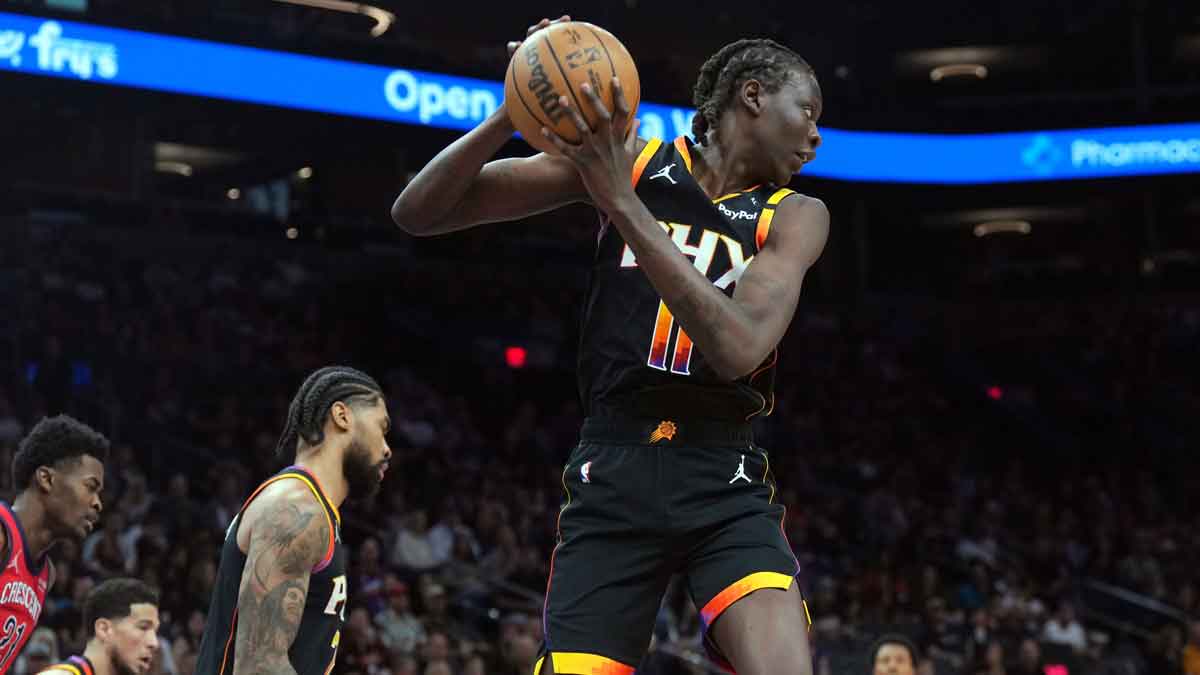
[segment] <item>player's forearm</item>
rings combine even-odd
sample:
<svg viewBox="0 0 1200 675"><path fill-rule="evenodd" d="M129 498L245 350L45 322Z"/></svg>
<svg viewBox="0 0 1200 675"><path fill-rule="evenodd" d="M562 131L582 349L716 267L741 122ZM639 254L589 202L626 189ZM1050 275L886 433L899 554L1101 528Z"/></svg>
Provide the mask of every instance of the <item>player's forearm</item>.
<svg viewBox="0 0 1200 675"><path fill-rule="evenodd" d="M760 345L750 317L730 298L712 284L679 250L664 232L643 202L635 196L622 200L609 216L633 252L640 267L675 318L717 373L732 380L749 373L760 364L771 348Z"/></svg>
<svg viewBox="0 0 1200 675"><path fill-rule="evenodd" d="M297 672L289 659L288 652L299 628L299 619L304 607L288 607L307 594L307 580L287 579L277 584L261 596L254 590L246 589L239 595L237 635L235 646L234 675L263 675L281 673L291 675Z"/></svg>
<svg viewBox="0 0 1200 675"><path fill-rule="evenodd" d="M408 233L419 235L440 233L438 226L452 214L468 191L483 167L516 132L503 105L482 123L449 145L422 168L396 199L391 210L392 220Z"/></svg>

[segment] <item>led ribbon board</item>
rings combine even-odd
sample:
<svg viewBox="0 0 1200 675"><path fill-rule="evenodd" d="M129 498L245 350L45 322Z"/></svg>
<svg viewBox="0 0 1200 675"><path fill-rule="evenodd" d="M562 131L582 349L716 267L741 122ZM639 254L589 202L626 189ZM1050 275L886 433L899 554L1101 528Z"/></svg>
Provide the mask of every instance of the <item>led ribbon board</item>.
<svg viewBox="0 0 1200 675"><path fill-rule="evenodd" d="M503 99L503 83L353 62L0 12L0 70L374 119L458 130L471 129L495 110ZM824 144L805 175L849 181L958 184L1098 178L1200 171L1200 123L967 135L919 134L823 129ZM643 102L638 111L642 136L667 138L690 133L692 109Z"/></svg>

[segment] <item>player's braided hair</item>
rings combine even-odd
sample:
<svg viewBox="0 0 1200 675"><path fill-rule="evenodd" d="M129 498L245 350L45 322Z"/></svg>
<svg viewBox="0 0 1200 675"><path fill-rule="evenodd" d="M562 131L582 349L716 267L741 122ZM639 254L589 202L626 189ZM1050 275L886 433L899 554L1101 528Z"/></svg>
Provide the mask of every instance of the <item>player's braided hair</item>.
<svg viewBox="0 0 1200 675"><path fill-rule="evenodd" d="M372 405L378 401L382 394L382 389L374 379L362 372L352 368L339 366L328 366L315 371L304 381L290 404L286 423L276 448L276 455L281 459L287 459L296 451L298 442L302 439L309 446L319 445L324 439L324 424L332 404L340 400L348 405L364 404Z"/></svg>
<svg viewBox="0 0 1200 675"><path fill-rule="evenodd" d="M721 114L728 106L735 93L750 78L756 79L770 92L779 91L791 72L798 69L811 75L814 69L794 51L770 39L743 39L726 45L708 59L702 67L693 91L693 103L697 109L692 126L693 135L702 145L707 142L707 131L716 128Z"/></svg>

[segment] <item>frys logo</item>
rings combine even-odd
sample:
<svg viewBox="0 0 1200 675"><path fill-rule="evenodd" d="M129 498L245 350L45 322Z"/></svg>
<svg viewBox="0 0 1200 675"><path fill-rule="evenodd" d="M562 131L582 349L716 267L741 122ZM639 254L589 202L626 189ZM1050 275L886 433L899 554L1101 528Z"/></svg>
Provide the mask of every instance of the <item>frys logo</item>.
<svg viewBox="0 0 1200 675"><path fill-rule="evenodd" d="M530 75L527 86L530 91L537 99L541 108L552 123L556 122L566 113L558 101L560 95L555 89L548 77L540 58L540 54L536 43L530 43L525 49L526 63L530 70Z"/></svg>

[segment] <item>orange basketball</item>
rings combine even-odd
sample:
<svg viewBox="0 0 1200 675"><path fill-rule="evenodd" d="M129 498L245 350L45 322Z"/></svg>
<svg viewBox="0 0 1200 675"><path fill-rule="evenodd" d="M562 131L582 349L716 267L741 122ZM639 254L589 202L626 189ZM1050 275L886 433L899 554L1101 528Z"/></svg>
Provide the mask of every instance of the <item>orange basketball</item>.
<svg viewBox="0 0 1200 675"><path fill-rule="evenodd" d="M636 67L627 49L608 31L586 22L573 21L554 24L529 36L515 51L505 77L505 101L508 114L517 130L530 145L543 152L557 154L556 147L540 133L541 127L546 126L568 142L579 142L579 134L566 109L559 104L559 96L567 96L594 130L596 119L595 111L578 87L588 82L610 112L615 112L611 82L614 76L618 77L633 119L640 101L640 83Z"/></svg>

